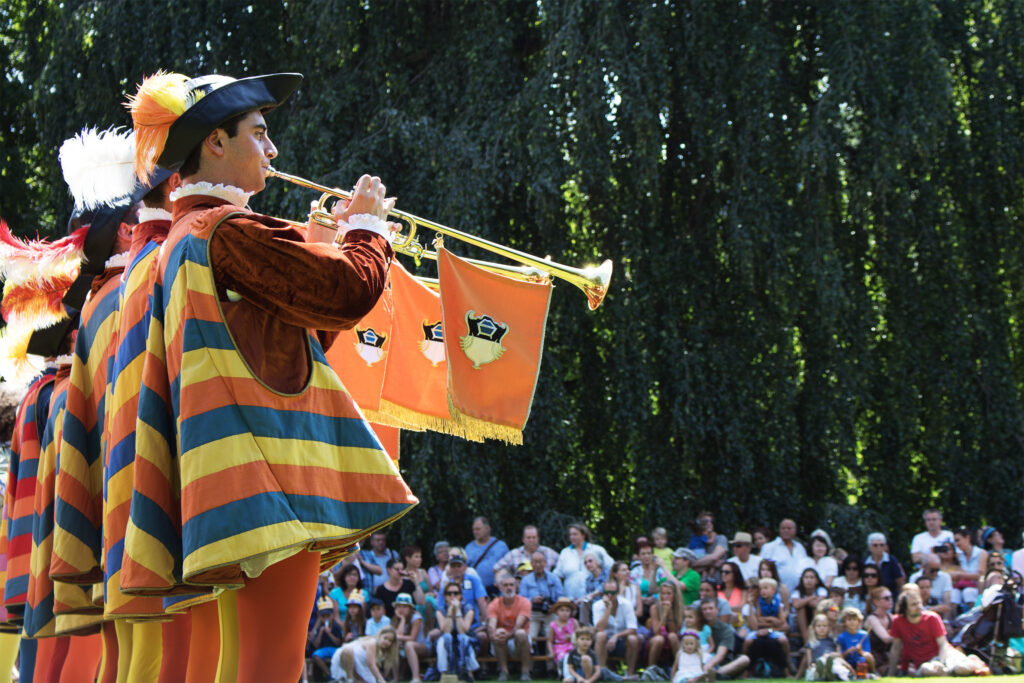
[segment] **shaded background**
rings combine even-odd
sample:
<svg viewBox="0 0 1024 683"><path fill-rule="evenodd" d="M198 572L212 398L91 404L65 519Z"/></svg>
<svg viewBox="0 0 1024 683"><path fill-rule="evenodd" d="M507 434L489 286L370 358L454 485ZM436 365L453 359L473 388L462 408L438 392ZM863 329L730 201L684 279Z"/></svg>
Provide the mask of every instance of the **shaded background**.
<svg viewBox="0 0 1024 683"><path fill-rule="evenodd" d="M85 125L129 125L122 101L142 77L160 67L189 74L300 71L307 77L297 95L268 118L280 169L346 187L367 169L381 175L404 209L573 266L614 258L613 288L601 310L588 312L582 293L564 284L554 293L539 387L523 446L478 445L435 434L404 434L401 466L423 504L397 525L394 540L466 542L473 514L488 514L496 532L517 544L522 524L539 522L544 542L561 548L565 522L582 518L608 547L624 555L631 537L660 523L682 544L699 509L713 510L722 533L794 516L802 533L823 525L840 545L862 550L867 531L886 530L902 552L931 504L945 510L947 524L995 524L1017 548L1024 504L1022 421L1022 264L1024 4L1011 0L797 1L429 0L414 2L363 0L114 2L5 0L0 9L0 214L21 234L60 232L71 208L55 154L61 142ZM273 180L252 205L262 212L302 218L313 195ZM481 256L449 240L448 247L464 255Z"/></svg>

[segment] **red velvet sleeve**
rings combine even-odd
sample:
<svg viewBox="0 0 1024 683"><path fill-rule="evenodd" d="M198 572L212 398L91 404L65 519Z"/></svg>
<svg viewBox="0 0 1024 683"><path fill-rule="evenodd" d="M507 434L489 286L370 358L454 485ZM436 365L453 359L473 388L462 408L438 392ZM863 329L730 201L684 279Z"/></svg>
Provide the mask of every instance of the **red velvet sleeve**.
<svg viewBox="0 0 1024 683"><path fill-rule="evenodd" d="M373 308L383 291L392 254L391 247L384 238L367 231L351 231L340 249L328 244L304 242L299 231L279 225L269 225L250 217L236 217L223 222L213 234L210 245L211 266L218 288L233 290L259 308L289 324L308 329L334 331L351 328Z"/></svg>

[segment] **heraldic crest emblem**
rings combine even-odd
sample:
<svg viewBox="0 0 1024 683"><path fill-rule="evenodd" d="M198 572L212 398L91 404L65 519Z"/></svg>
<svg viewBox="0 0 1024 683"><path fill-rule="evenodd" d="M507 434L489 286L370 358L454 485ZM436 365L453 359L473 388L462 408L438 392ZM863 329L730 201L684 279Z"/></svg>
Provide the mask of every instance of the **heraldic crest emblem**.
<svg viewBox="0 0 1024 683"><path fill-rule="evenodd" d="M473 368L477 369L502 357L506 349L501 342L510 329L507 324L497 322L489 315L476 316L474 310L468 310L465 317L468 332L466 336L460 337L460 347L473 364Z"/></svg>
<svg viewBox="0 0 1024 683"><path fill-rule="evenodd" d="M445 353L442 323L441 321L431 322L424 320L422 324L424 339L419 343L420 351L431 363L435 367L441 362L445 360Z"/></svg>
<svg viewBox="0 0 1024 683"><path fill-rule="evenodd" d="M380 361L386 356L386 352L383 347L387 339L387 335L378 334L373 328L361 328L357 326L355 330L357 337L355 348L359 356L370 366Z"/></svg>

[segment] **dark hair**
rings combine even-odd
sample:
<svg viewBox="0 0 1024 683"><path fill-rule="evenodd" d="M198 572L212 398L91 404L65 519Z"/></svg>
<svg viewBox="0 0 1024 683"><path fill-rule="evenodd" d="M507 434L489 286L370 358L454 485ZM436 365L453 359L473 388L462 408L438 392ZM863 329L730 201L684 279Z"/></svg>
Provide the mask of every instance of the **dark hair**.
<svg viewBox="0 0 1024 683"><path fill-rule="evenodd" d="M752 539L755 534L759 533L765 537L769 541L772 537L774 532L768 527L763 525L755 527L751 533Z"/></svg>
<svg viewBox="0 0 1024 683"><path fill-rule="evenodd" d="M649 548L653 549L653 546L649 540L645 536L641 536L636 540L635 545L635 552L639 555L640 551L645 548Z"/></svg>
<svg viewBox="0 0 1024 683"><path fill-rule="evenodd" d="M404 564L403 558L398 558L392 557L387 561L385 566L385 570L390 570L394 565L399 564Z"/></svg>
<svg viewBox="0 0 1024 683"><path fill-rule="evenodd" d="M820 575L814 567L806 567L801 573L795 592L799 597L804 598L813 597L819 588L825 587ZM812 572L816 580L816 584L812 591L811 595L804 595L804 588L803 577L808 571Z"/></svg>
<svg viewBox="0 0 1024 683"><path fill-rule="evenodd" d="M849 569L851 565L856 564L858 573L859 575L863 570L863 564L860 557L850 554L843 559L840 568L840 573L843 574Z"/></svg>
<svg viewBox="0 0 1024 683"><path fill-rule="evenodd" d="M953 531L954 535L958 535L966 538L970 541L972 545L976 542L973 534L969 528L965 526L959 526Z"/></svg>
<svg viewBox="0 0 1024 683"><path fill-rule="evenodd" d="M403 561L415 554L418 553L422 554L422 550L419 546L415 545L408 545L401 548L400 553L399 553Z"/></svg>
<svg viewBox="0 0 1024 683"><path fill-rule="evenodd" d="M356 588L361 589L364 587L362 577L356 564L349 564L342 567L337 573L335 577L336 584L341 588L343 593L346 588L345 581L346 575L353 572L356 574L357 578Z"/></svg>
<svg viewBox="0 0 1024 683"><path fill-rule="evenodd" d="M768 558L763 558L758 565L757 578L761 578L761 568L768 565L771 569L772 578L776 580L777 582L780 581L779 576L778 570L776 564L772 560Z"/></svg>
<svg viewBox="0 0 1024 683"><path fill-rule="evenodd" d="M199 170L202 141L189 152L189 153L179 170L180 176L185 177L193 175ZM247 111L230 118L215 127L214 130L219 129L223 129L227 134L231 139L237 135L239 123L251 112ZM202 139L205 140L206 136Z"/></svg>
<svg viewBox="0 0 1024 683"><path fill-rule="evenodd" d="M149 208L164 208L168 200L169 190L168 178L152 188L142 199L143 205Z"/></svg>
<svg viewBox="0 0 1024 683"><path fill-rule="evenodd" d="M699 600L697 607L697 614L698 624L702 630L705 625L710 626L711 625L704 617L702 607L706 604L711 604L715 606L716 612L718 609L718 605L716 600L712 598L704 598Z"/></svg>
<svg viewBox="0 0 1024 683"><path fill-rule="evenodd" d="M734 562L729 561L722 564L722 569L727 567L731 569L733 577L733 583L734 587L743 588L744 581L742 572L738 565ZM722 584L723 590L725 585L723 578Z"/></svg>

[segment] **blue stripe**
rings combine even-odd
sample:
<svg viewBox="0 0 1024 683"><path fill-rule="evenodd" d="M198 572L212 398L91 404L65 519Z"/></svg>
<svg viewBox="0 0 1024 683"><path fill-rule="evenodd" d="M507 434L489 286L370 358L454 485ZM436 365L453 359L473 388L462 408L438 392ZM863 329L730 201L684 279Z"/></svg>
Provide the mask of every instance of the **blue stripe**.
<svg viewBox="0 0 1024 683"><path fill-rule="evenodd" d="M34 546L39 547L53 532L54 505L51 503L43 509L42 514L33 515L33 526L32 535Z"/></svg>
<svg viewBox="0 0 1024 683"><path fill-rule="evenodd" d="M34 607L26 603L24 622L24 633L29 636L33 636L45 627L54 618L53 611L53 605L54 597L52 591L39 602L39 604Z"/></svg>
<svg viewBox="0 0 1024 683"><path fill-rule="evenodd" d="M112 576L122 569L123 564L124 538L122 537L119 541L112 545L106 554L105 573L106 579Z"/></svg>
<svg viewBox="0 0 1024 683"><path fill-rule="evenodd" d="M36 400L35 406L36 418L36 435L40 439L44 431L49 412L49 405L51 400L55 382L51 380L41 388Z"/></svg>
<svg viewBox="0 0 1024 683"><path fill-rule="evenodd" d="M182 353L206 348L234 350L235 346L225 325L218 321L214 322L195 319L190 319L186 321L182 339Z"/></svg>
<svg viewBox="0 0 1024 683"><path fill-rule="evenodd" d="M39 459L37 458L32 458L19 463L18 482L21 483L36 477L38 470Z"/></svg>
<svg viewBox="0 0 1024 683"><path fill-rule="evenodd" d="M64 421L64 430L62 436L63 442L70 445L85 457L87 462L91 462L95 460L95 453L90 452L98 449L99 444L97 438L95 444L93 443L93 433L96 430L87 430L77 415L72 412L67 412Z"/></svg>
<svg viewBox="0 0 1024 683"><path fill-rule="evenodd" d="M168 407L159 394L143 384L140 389L137 413L137 419L159 433L168 442L170 449L174 450L175 442L174 421Z"/></svg>
<svg viewBox="0 0 1024 683"><path fill-rule="evenodd" d="M9 541L13 540L24 535L31 535L32 531L32 522L33 516L31 513L21 517L10 520L9 525L8 537Z"/></svg>
<svg viewBox="0 0 1024 683"><path fill-rule="evenodd" d="M131 522L139 529L155 538L172 556L174 562L172 572L174 579L180 581L181 575L181 544L174 524L157 502L138 492L134 492L132 499L130 513Z"/></svg>
<svg viewBox="0 0 1024 683"><path fill-rule="evenodd" d="M261 437L317 441L340 447L382 449L374 434L363 420L356 418L332 417L304 411L291 411L265 407L238 405L227 405L196 415L181 422L182 445L180 450L183 454L204 444L234 435L250 433L255 437Z"/></svg>
<svg viewBox="0 0 1024 683"><path fill-rule="evenodd" d="M245 532L274 524L297 521L328 524L354 529L365 529L408 508L408 503L369 503L343 502L317 496L288 496L278 491L256 494L203 512L189 519L183 527L183 546L196 551L208 544Z"/></svg>
<svg viewBox="0 0 1024 683"><path fill-rule="evenodd" d="M112 477L126 467L134 463L135 459L135 448L136 442L134 430L110 449L106 468L105 469L105 482L109 482Z"/></svg>
<svg viewBox="0 0 1024 683"><path fill-rule="evenodd" d="M7 596L22 596L28 593L29 575L25 574L17 577L12 576L8 578L4 586L5 600Z"/></svg>
<svg viewBox="0 0 1024 683"><path fill-rule="evenodd" d="M109 289L101 299L91 299L92 309L87 320L80 324L75 349L76 355L84 362L88 359L92 346L100 328L118 308L119 300L117 289Z"/></svg>
<svg viewBox="0 0 1024 683"><path fill-rule="evenodd" d="M116 386L116 382L122 372L139 356L145 352L149 321L149 316L148 312L143 318L125 332L117 348L112 376L112 386Z"/></svg>
<svg viewBox="0 0 1024 683"><path fill-rule="evenodd" d="M75 537L92 550L94 559L99 562L101 543L99 530L88 518L83 512L72 505L58 498L55 507L55 522L57 526Z"/></svg>

